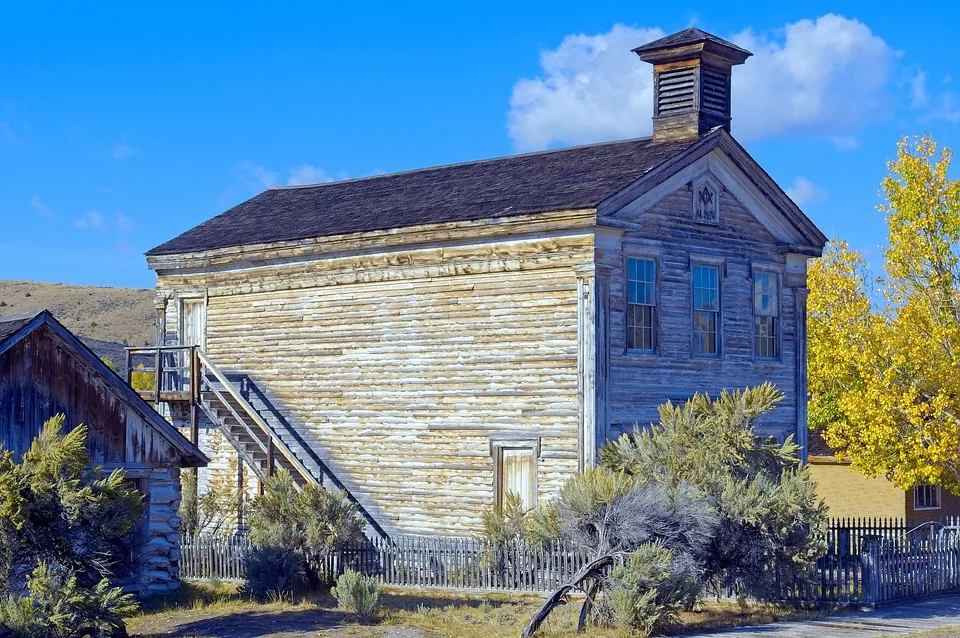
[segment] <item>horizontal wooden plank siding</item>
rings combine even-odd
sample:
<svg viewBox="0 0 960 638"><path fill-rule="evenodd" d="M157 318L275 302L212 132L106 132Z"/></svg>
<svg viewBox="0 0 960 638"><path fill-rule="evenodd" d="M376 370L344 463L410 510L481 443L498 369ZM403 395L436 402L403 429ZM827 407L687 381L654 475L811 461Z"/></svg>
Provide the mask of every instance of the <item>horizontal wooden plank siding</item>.
<svg viewBox="0 0 960 638"><path fill-rule="evenodd" d="M574 267L593 262L593 234L560 230L542 237L329 258L199 274L160 276L159 289L168 296L201 294L207 297L207 354L222 370L246 373L264 390L293 427L310 431L321 444L320 456L366 495L405 533L455 535L479 530L481 510L493 502L493 462L490 452L490 437L541 437L537 484L541 500L556 492L578 463L577 334L577 280ZM174 301L168 305L167 330L176 325Z"/></svg>
<svg viewBox="0 0 960 638"><path fill-rule="evenodd" d="M786 281L784 257L777 252L777 242L729 192L722 192L719 225L701 224L692 221L692 195L688 186L669 195L636 217L637 228L622 235L623 250L598 250L598 262L610 266L610 309L608 393L609 438L658 420L657 406L668 400L682 402L697 392L719 393L723 389L741 388L771 381L786 395L784 400L773 414L763 419L764 432L784 436L795 432L797 408L795 347L797 342L794 289L790 285L805 285L805 279ZM657 271L657 301L656 354L628 352L626 340L625 258L631 256L655 260ZM720 266L722 340L720 356L713 358L693 356L691 263L699 260ZM757 360L753 355L752 268L757 263L779 274L781 285L780 314L781 351L778 361Z"/></svg>

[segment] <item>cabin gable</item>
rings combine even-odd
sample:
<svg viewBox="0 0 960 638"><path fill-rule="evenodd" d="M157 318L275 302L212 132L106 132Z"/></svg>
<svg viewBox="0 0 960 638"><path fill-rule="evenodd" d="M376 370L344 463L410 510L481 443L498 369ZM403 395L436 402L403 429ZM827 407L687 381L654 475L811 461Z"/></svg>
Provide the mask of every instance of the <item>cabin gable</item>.
<svg viewBox="0 0 960 638"><path fill-rule="evenodd" d="M88 427L87 447L93 463L106 466L140 467L177 467L195 465L205 458L198 452L190 454L188 443L133 392L126 393L123 382L74 338L64 339L62 326L52 324L43 314L0 346L0 443L19 459L39 433L45 421L59 413L65 416L64 431L71 431L82 423Z"/></svg>

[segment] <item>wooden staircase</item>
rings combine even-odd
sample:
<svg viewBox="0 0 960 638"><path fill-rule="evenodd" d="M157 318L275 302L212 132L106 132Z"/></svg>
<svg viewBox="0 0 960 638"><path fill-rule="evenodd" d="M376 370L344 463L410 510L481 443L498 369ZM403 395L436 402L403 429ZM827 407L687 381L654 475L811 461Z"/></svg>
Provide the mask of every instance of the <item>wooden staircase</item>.
<svg viewBox="0 0 960 638"><path fill-rule="evenodd" d="M133 374L154 372L154 387L150 390L140 390L140 394L159 408L161 402L188 404L192 437L195 441L200 411L220 431L239 456L260 480L265 480L279 468L288 470L297 486L316 485L344 491L367 522L367 534L389 540L389 534L379 519L371 514L372 506L333 471L321 455L319 442L308 432L292 427L258 386L246 374L224 373L199 348L176 346L164 348L128 348L128 383ZM133 357L147 355L155 362L153 368L133 367Z"/></svg>

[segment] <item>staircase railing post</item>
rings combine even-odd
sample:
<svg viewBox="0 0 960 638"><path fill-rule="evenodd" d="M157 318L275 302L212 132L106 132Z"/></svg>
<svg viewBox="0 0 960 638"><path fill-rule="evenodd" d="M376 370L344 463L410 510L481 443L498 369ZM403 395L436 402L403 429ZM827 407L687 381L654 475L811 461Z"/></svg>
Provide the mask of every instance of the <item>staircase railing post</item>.
<svg viewBox="0 0 960 638"><path fill-rule="evenodd" d="M158 347L156 351L155 362L155 399L154 403L156 408L159 408L162 383L163 365L162 349Z"/></svg>
<svg viewBox="0 0 960 638"><path fill-rule="evenodd" d="M274 470L274 446L273 439L268 432L267 451L267 468L266 472L268 477L272 477Z"/></svg>
<svg viewBox="0 0 960 638"><path fill-rule="evenodd" d="M199 373L199 360L197 354L197 346L193 346L189 351L190 363L190 419L191 417L190 430L191 441L195 446L198 442L198 416L200 392Z"/></svg>

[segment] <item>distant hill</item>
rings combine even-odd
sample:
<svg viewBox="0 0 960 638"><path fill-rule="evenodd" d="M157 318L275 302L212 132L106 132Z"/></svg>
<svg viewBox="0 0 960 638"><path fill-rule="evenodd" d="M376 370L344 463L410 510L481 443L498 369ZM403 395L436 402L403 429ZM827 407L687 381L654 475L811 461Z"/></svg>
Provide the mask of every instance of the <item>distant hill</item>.
<svg viewBox="0 0 960 638"><path fill-rule="evenodd" d="M152 345L155 338L154 289L144 289L78 286L26 281L0 280L0 315L18 315L47 309L70 330L82 338L88 346L99 355L109 357L120 370L125 363L123 347L127 345L135 346Z"/></svg>

